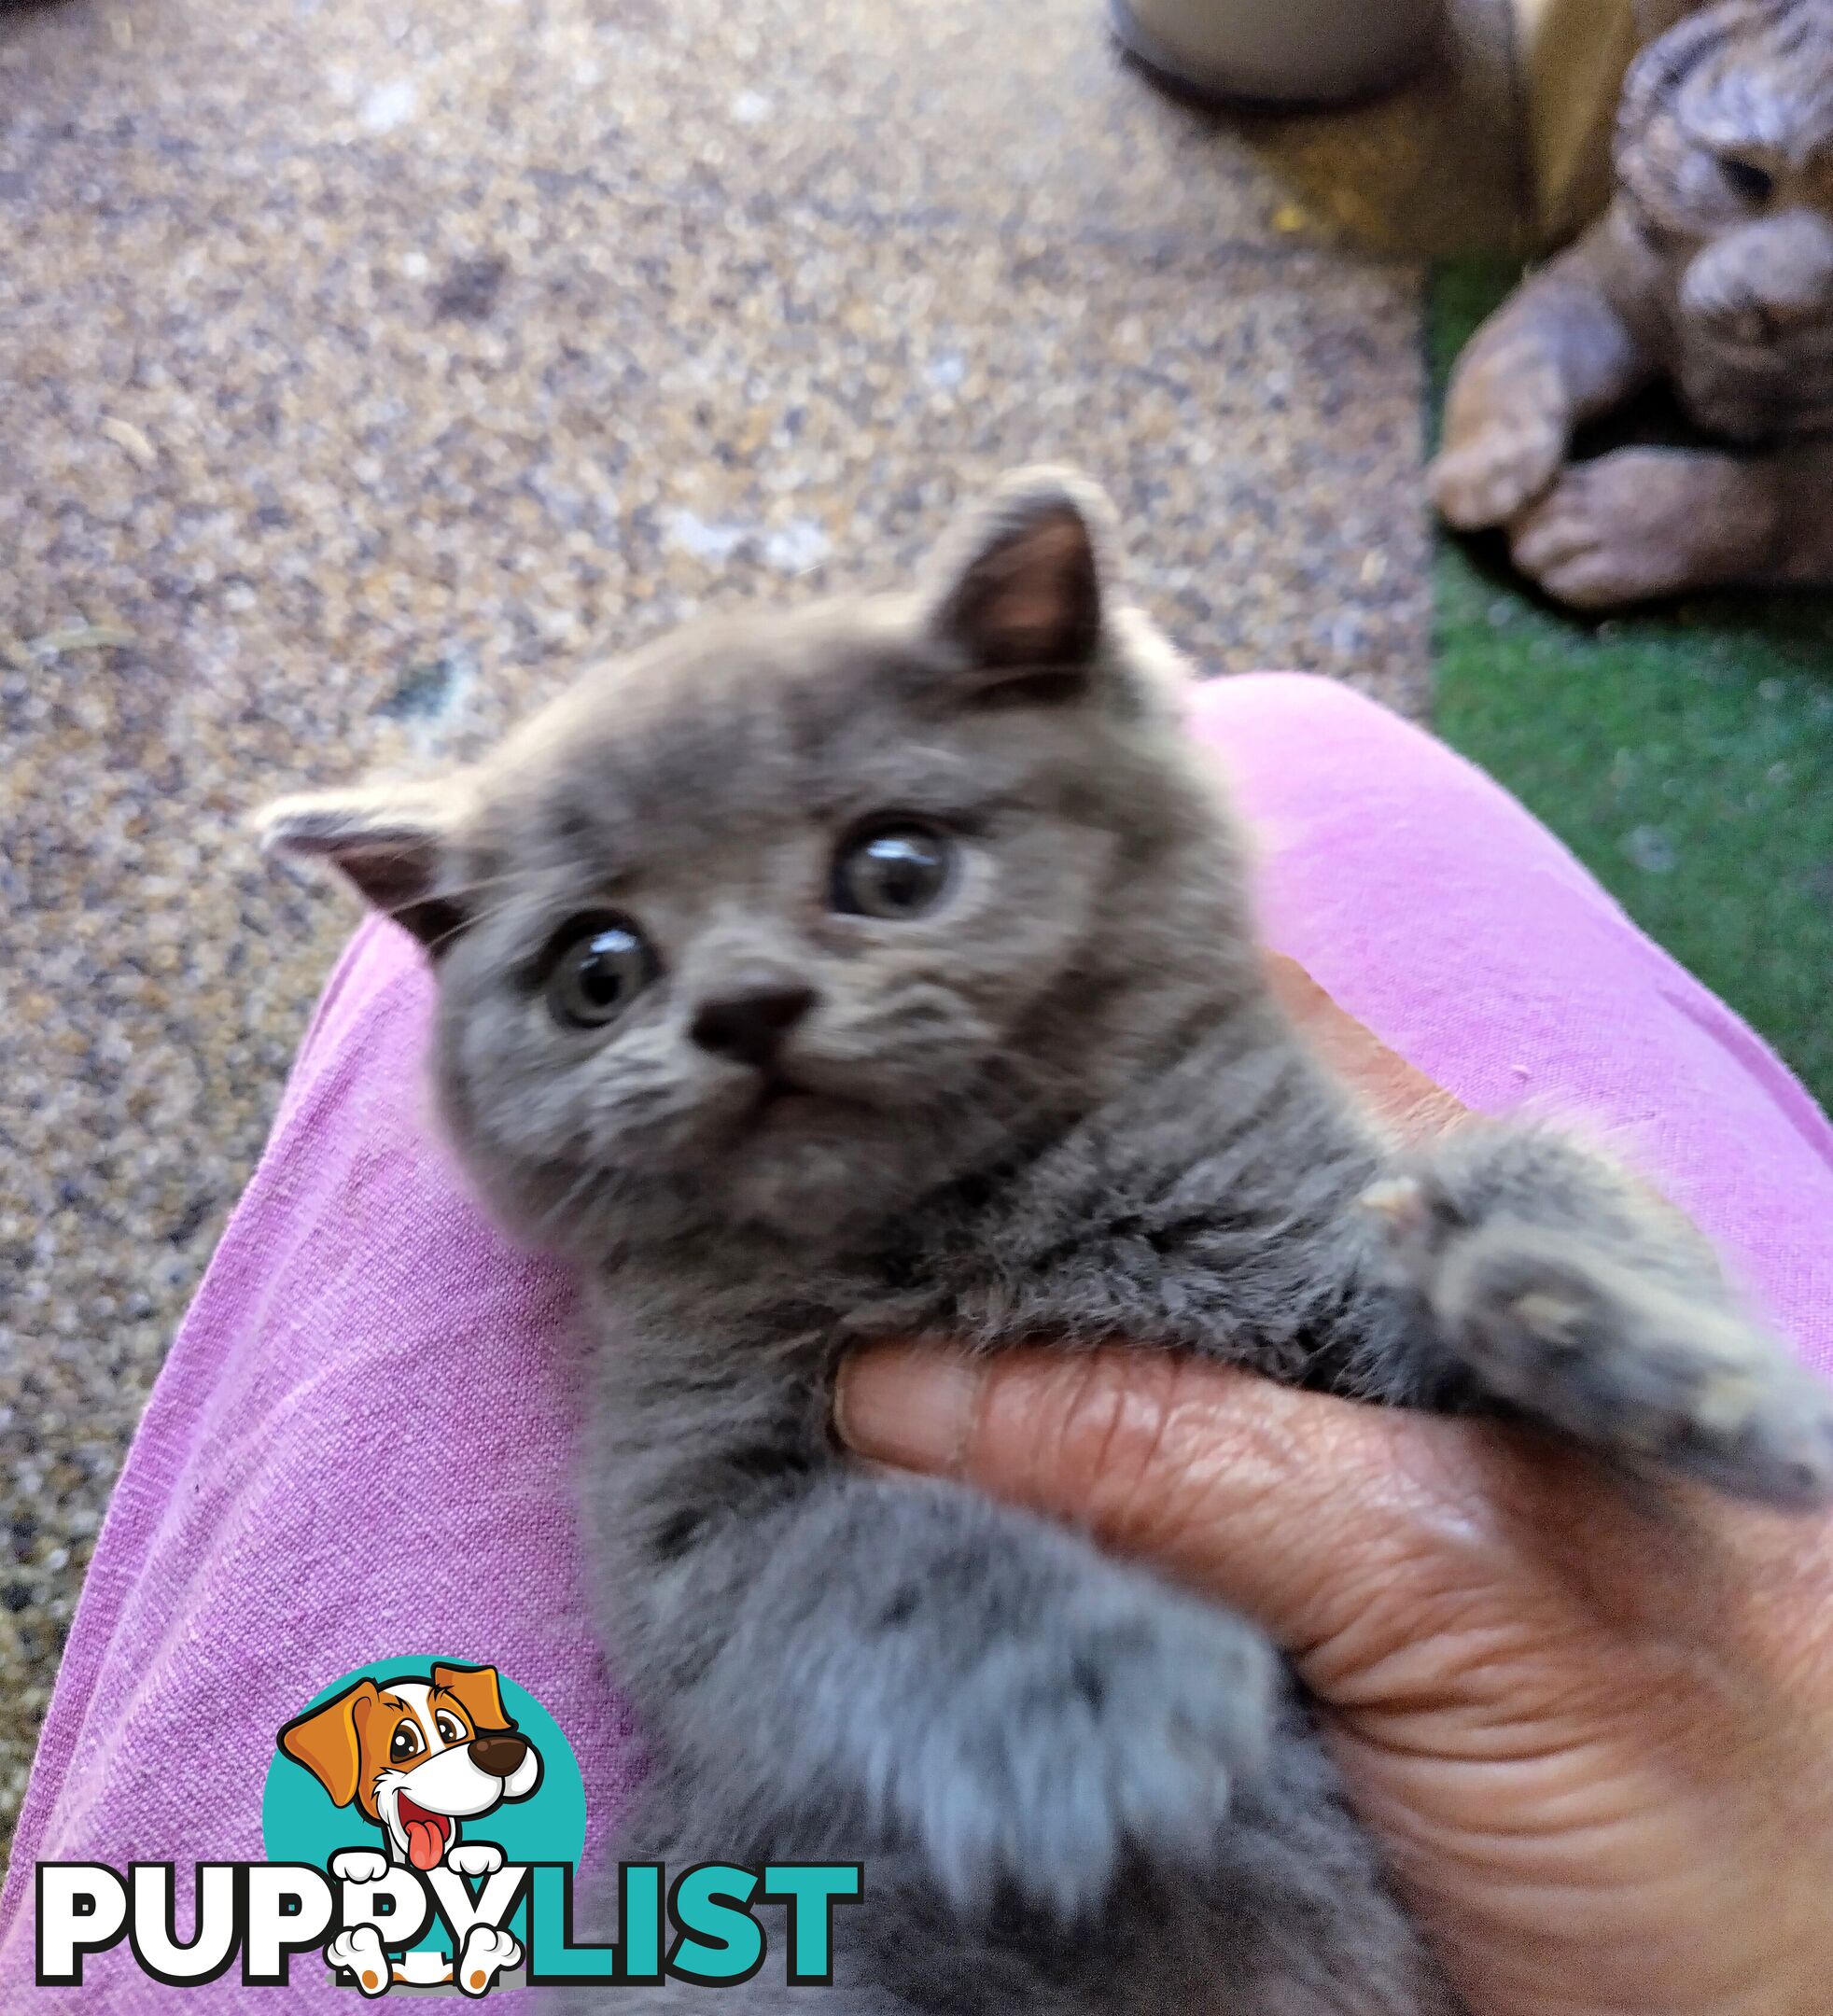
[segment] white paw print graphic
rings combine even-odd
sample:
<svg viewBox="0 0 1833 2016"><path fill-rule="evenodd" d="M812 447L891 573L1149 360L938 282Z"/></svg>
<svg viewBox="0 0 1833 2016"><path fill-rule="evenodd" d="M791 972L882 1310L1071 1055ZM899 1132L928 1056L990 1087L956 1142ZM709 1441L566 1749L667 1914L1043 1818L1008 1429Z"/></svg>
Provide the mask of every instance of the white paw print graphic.
<svg viewBox="0 0 1833 2016"><path fill-rule="evenodd" d="M360 1992L367 1997L375 1997L386 1992L391 1982L390 1963L385 1953L377 1929L371 1925L362 1925L337 1934L325 1947L325 1959L334 1967L347 1969L354 1975ZM366 1881L366 1877L357 1877L350 1880Z"/></svg>
<svg viewBox="0 0 1833 2016"><path fill-rule="evenodd" d="M474 1925L466 1938L455 1970L456 1981L462 1993L475 1997L486 1994L499 1972L515 1967L522 1961L522 1948L511 1934L482 1924Z"/></svg>
<svg viewBox="0 0 1833 2016"><path fill-rule="evenodd" d="M448 1851L444 1859L447 1868L466 1877L489 1876L503 1867L505 1858L502 1849L495 1843L481 1841L470 1843L456 1843Z"/></svg>
<svg viewBox="0 0 1833 2016"><path fill-rule="evenodd" d="M385 1855L376 1850L359 1848L341 1851L332 1859L329 1871L336 1879L356 1883L367 1883L380 1882L387 1872L388 1863Z"/></svg>

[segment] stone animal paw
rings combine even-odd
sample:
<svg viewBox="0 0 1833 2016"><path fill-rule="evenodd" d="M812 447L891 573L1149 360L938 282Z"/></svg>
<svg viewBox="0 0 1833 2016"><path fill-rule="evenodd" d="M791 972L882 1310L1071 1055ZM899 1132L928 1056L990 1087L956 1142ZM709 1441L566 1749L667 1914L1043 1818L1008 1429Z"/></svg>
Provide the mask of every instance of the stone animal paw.
<svg viewBox="0 0 1833 2016"><path fill-rule="evenodd" d="M518 1966L523 1958L520 1944L511 1934L482 1923L473 1926L465 1940L454 1973L461 1993L474 1997L485 1994L501 1973Z"/></svg>
<svg viewBox="0 0 1833 2016"><path fill-rule="evenodd" d="M358 1990L367 1997L373 1998L386 1993L392 1982L391 1967L375 1925L361 1925L338 1933L324 1948L325 1960L333 1968L348 1970L355 1978ZM341 1873L333 1864L334 1873ZM366 1881L361 1877L349 1880Z"/></svg>
<svg viewBox="0 0 1833 2016"><path fill-rule="evenodd" d="M1501 408L1452 429L1427 479L1434 502L1447 522L1459 529L1475 530L1504 525L1544 493L1558 476L1568 448L1568 431L1560 411L1530 402Z"/></svg>
<svg viewBox="0 0 1833 2016"><path fill-rule="evenodd" d="M1772 509L1747 474L1728 458L1659 450L1627 450L1568 469L1549 493L1530 507L1511 526L1511 550L1517 567L1556 598L1577 609L1603 609L1736 581L1761 574L1777 531Z"/></svg>

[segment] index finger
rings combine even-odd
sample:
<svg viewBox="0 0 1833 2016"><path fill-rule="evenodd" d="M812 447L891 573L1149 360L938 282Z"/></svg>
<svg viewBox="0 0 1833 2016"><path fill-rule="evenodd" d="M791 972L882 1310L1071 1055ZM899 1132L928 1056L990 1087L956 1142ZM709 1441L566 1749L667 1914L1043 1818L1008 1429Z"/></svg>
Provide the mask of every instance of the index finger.
<svg viewBox="0 0 1833 2016"><path fill-rule="evenodd" d="M843 1369L836 1414L843 1437L861 1454L957 1479L1083 1528L1108 1547L1140 1558L1252 1615L1298 1660L1320 1662L1312 1680L1324 1692L1350 1670L1378 1661L1395 1639L1417 1634L1436 1606L1496 1581L1498 1538L1470 1446L1472 1425L1407 1416L1276 1385L1253 1374L1155 1354L1028 1351L980 1361L945 1360L933 1348L892 1346L867 1351Z"/></svg>
<svg viewBox="0 0 1833 2016"><path fill-rule="evenodd" d="M929 1345L889 1345L869 1349L842 1366L835 1418L844 1440L861 1455L963 1482L1069 1524L1253 1616L1298 1663L1315 1692L1340 1707L1394 1702L1443 1681L1421 1658L1436 1639L1556 1645L1574 1625L1610 1636L1646 1633L1713 1646L1749 1675L1833 1672L1833 1562L1827 1525L1724 1505L1699 1491L1630 1490L1584 1449L1521 1426L1389 1409L1276 1384L1253 1373L1155 1353L1033 1350L967 1359Z"/></svg>

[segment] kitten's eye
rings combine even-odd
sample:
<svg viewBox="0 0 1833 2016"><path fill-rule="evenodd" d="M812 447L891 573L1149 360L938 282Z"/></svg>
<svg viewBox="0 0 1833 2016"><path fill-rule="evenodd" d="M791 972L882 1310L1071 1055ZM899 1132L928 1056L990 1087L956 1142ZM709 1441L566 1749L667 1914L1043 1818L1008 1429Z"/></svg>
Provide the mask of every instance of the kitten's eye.
<svg viewBox="0 0 1833 2016"><path fill-rule="evenodd" d="M412 1723L405 1721L398 1725L391 1739L389 1753L392 1761L399 1762L412 1757L419 1753L424 1745L417 1728Z"/></svg>
<svg viewBox="0 0 1833 2016"><path fill-rule="evenodd" d="M923 826L903 823L880 827L852 841L835 861L832 897L833 908L839 912L893 920L914 918L933 908L945 892L951 878L954 847L944 836Z"/></svg>
<svg viewBox="0 0 1833 2016"><path fill-rule="evenodd" d="M1741 200L1753 205L1766 204L1774 192L1774 178L1770 173L1756 163L1735 157L1723 157L1720 162L1721 171L1728 186Z"/></svg>
<svg viewBox="0 0 1833 2016"><path fill-rule="evenodd" d="M653 976L656 963L645 940L628 921L599 917L567 937L549 972L546 999L556 1020L574 1028L599 1028L609 1023L622 1013Z"/></svg>

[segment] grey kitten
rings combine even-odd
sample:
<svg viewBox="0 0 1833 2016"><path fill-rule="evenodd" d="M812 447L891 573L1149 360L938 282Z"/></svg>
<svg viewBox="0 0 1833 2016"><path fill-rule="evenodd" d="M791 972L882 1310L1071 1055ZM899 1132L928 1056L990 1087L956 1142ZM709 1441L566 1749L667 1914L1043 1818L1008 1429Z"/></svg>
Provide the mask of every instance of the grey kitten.
<svg viewBox="0 0 1833 2016"><path fill-rule="evenodd" d="M1310 1055L1269 994L1250 909L1241 839L1178 720L1176 661L1138 613L1113 604L1104 503L1075 477L1021 475L969 517L915 594L696 626L584 679L480 767L441 784L289 800L269 817L273 846L329 860L427 944L439 978L437 1078L446 1126L505 1222L578 1262L592 1278L597 1350L582 1482L603 1639L662 1756L621 1852L679 1860L862 1859L866 1900L841 1915L835 2009L863 2012L1227 2009L1238 2016L1414 2016L1455 2004L1350 1813L1293 1682L1256 1629L1044 1522L943 1485L862 1472L834 1453L828 1427L835 1364L862 1337L923 1330L991 1350L1020 1339L1127 1340L1254 1366L1274 1378L1405 1406L1515 1407L1599 1448L1783 1505L1818 1504L1833 1488L1833 1408L1741 1311L1698 1234L1628 1178L1554 1134L1477 1123L1416 1155L1394 1152ZM602 1990L607 2009L771 2009L791 1998L776 1957L747 1987Z"/></svg>
<svg viewBox="0 0 1833 2016"><path fill-rule="evenodd" d="M1447 520L1462 527L1507 526L1516 562L1554 595L1595 608L1718 585L1833 585L1833 0L1643 0L1638 16L1659 34L1631 67L1623 94L1616 151L1617 195L1606 216L1568 250L1529 278L1471 340L1448 388L1445 447L1431 474L1434 496ZM1687 415L1740 451L1628 448L1579 464L1569 460L1574 433L1658 378L1670 380Z"/></svg>

